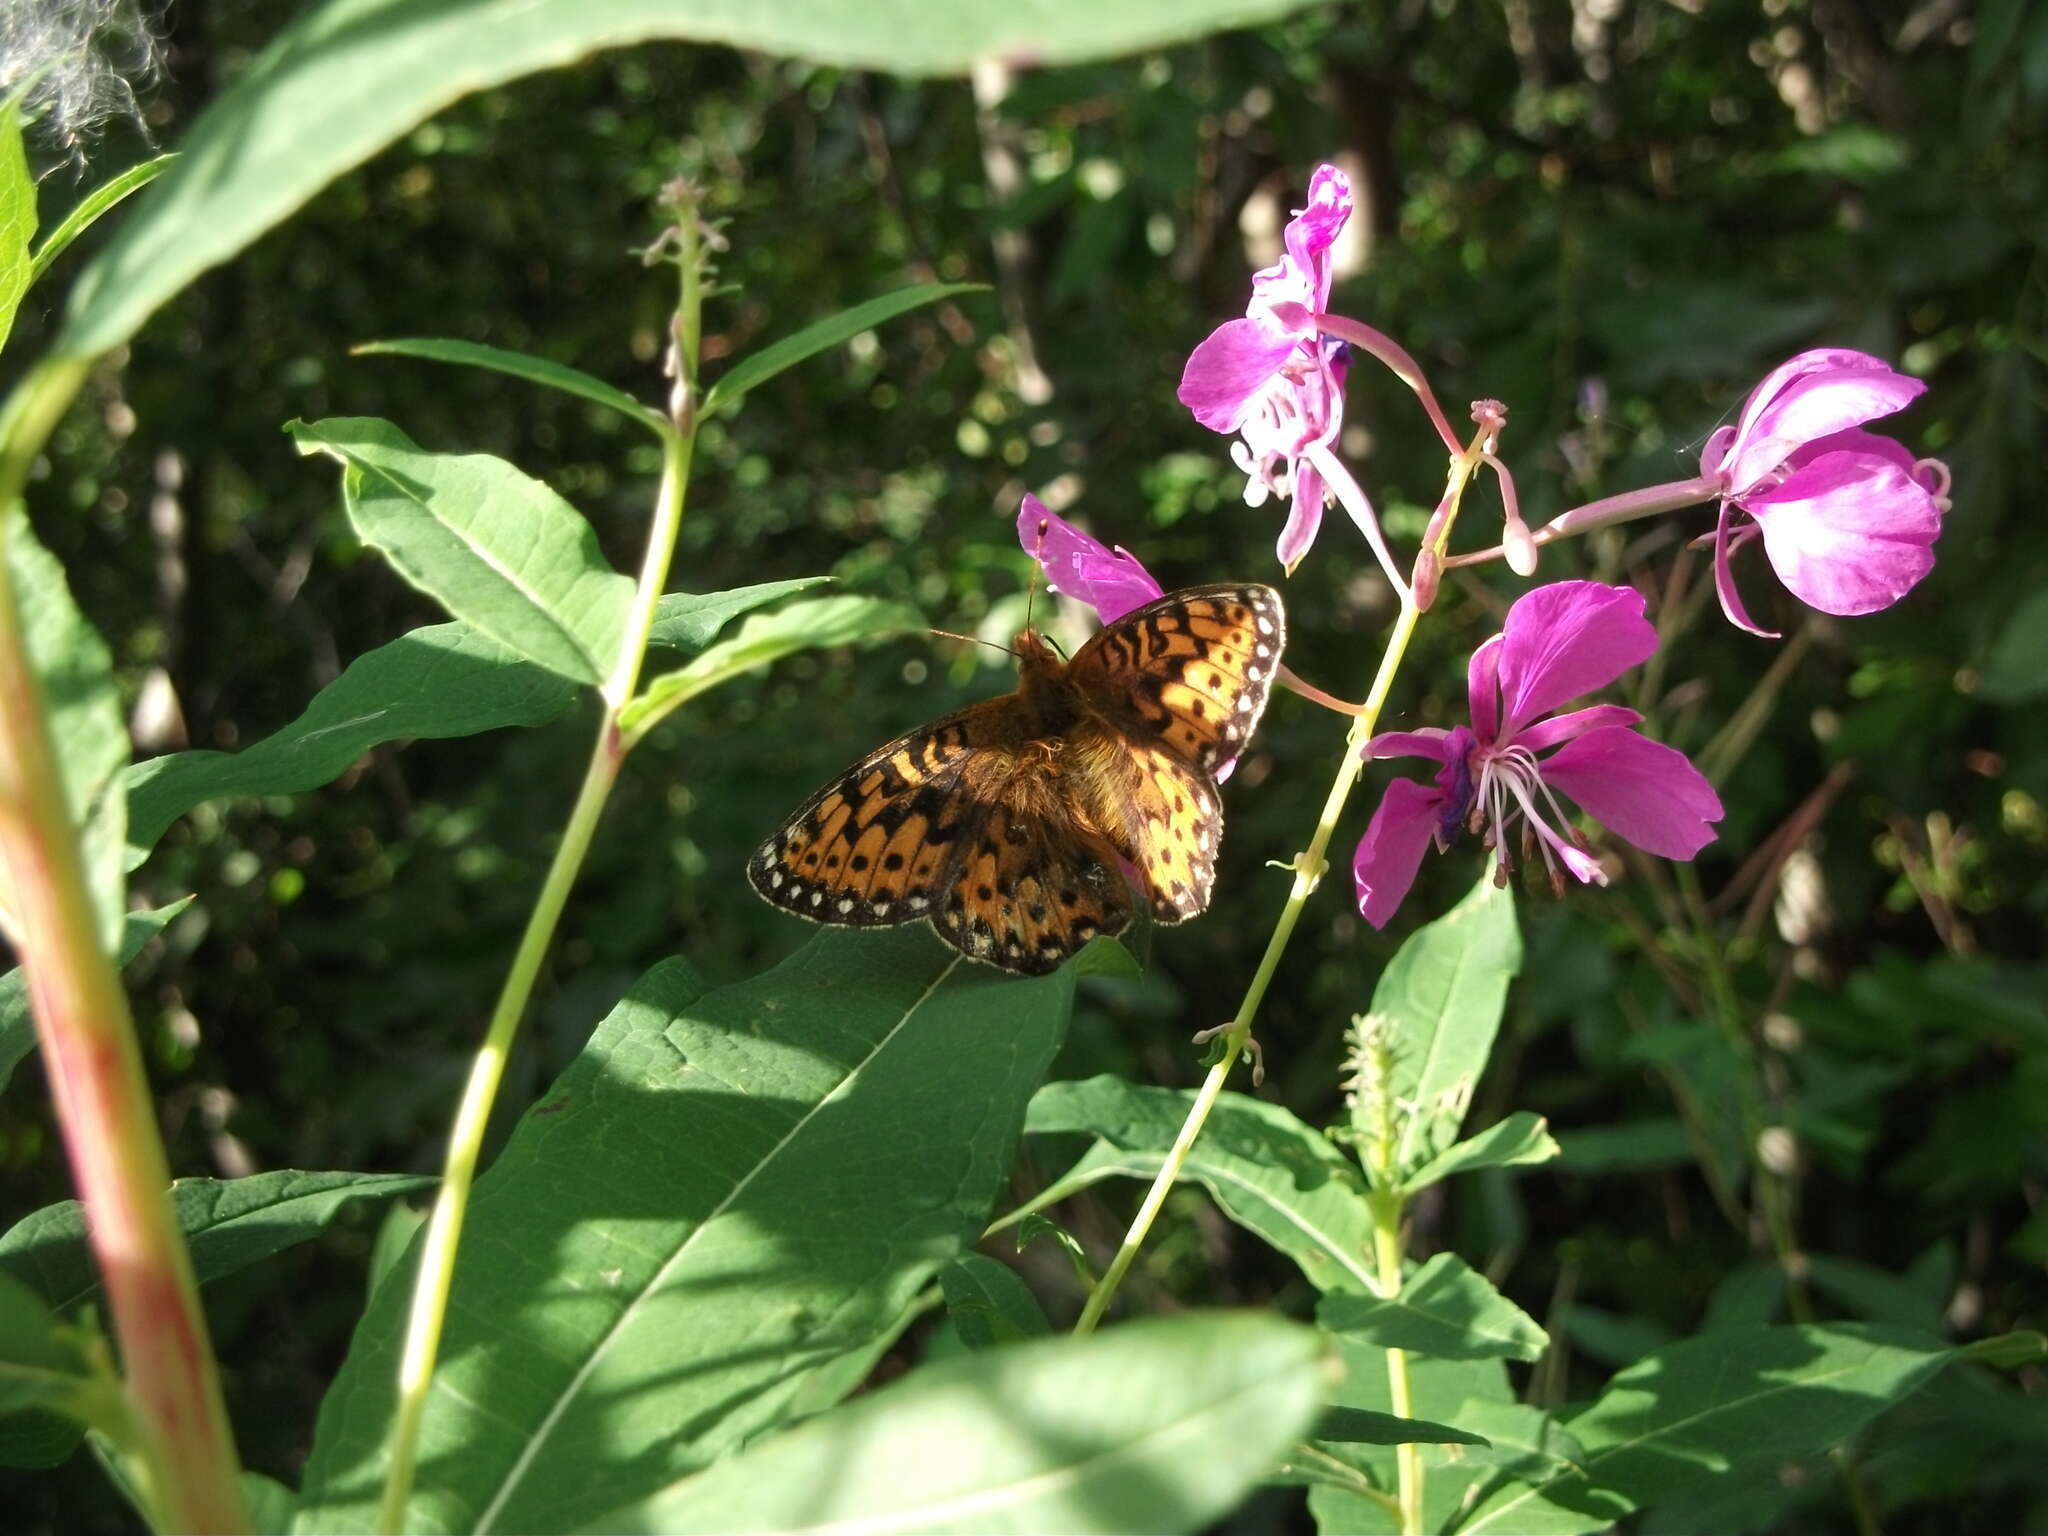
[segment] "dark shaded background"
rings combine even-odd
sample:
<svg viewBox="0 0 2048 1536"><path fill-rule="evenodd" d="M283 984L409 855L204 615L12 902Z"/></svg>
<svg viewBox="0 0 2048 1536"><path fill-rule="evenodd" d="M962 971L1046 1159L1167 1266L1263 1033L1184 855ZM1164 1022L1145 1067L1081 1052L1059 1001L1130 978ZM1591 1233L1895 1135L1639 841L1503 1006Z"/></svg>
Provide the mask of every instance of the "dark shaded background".
<svg viewBox="0 0 2048 1536"><path fill-rule="evenodd" d="M1692 473L1699 444L1768 367L1809 343L1865 347L1930 380L1928 396L1889 428L1951 464L1957 486L1935 576L1887 615L1816 623L1724 789L1730 816L1696 869L1741 1004L1743 1050L1707 1023L1682 883L1635 863L1607 890L1523 902L1529 962L1476 1114L1544 1112L1568 1148L1561 1166L1466 1180L1421 1207L1416 1252L1455 1245L1564 1341L1531 1390L1570 1401L1657 1341L1697 1329L1717 1288L1764 1254L1734 1083L1753 1072L1774 1124L1821 1315L1944 1320L1960 1339L2041 1323L2048 1294L2048 967L2048 664L2048 546L2033 492L2041 458L2048 13L2017 0L1548 7L1511 3L1340 7L1129 62L967 82L912 83L707 49L651 46L478 97L420 129L155 319L64 428L31 507L136 696L174 689L183 725L138 716L139 751L247 744L283 724L351 658L438 614L354 542L327 466L295 460L281 423L331 413L388 415L426 446L503 454L562 489L632 569L656 469L644 444L594 409L496 377L346 353L372 337L445 334L550 355L655 399L668 286L637 262L662 181L688 172L729 222L728 294L707 316L707 354L735 355L880 290L932 277L997 283L780 378L704 437L673 585L697 591L830 570L851 589L914 601L936 626L1006 639L1020 621L1026 568L1010 529L1022 490L1075 496L1071 512L1174 584L1276 574L1276 509L1247 510L1223 447L1172 400L1186 351L1227 315L1319 159L1352 171L1368 246L1334 302L1404 341L1450 403L1497 395L1530 521L1592 496ZM277 1168L427 1169L587 748L587 711L538 732L381 750L321 793L195 812L136 877L140 900L200 899L133 975L176 1168L191 1175ZM797 660L693 704L631 762L569 913L504 1100L516 1114L638 972L673 951L723 981L776 961L805 936L744 889L744 855L814 785L881 737L1005 685L1002 657L931 638ZM1146 938L1143 983L1092 984L1061 1069L1178 1085L1199 1075L1187 1038L1239 995L1285 889L1264 866L1307 840L1344 722L1283 695L1228 792L1231 836L1211 916ZM1949 1375L1867 1437L1864 1473L1888 1531L2011 1531L2048 1521L2042 1382ZM207 1292L249 1464L291 1481L359 1305L374 1215ZM1683 541L1711 526L1706 511L1554 549L1543 573L1630 581L1694 614L1663 655L1651 706L1666 740L1698 751L1785 653L1725 626ZM1305 918L1260 1021L1274 1097L1317 1122L1338 1117L1342 1032L1396 941L1357 920L1340 866ZM1363 542L1337 512L1287 590L1294 669L1337 693L1361 695L1392 607ZM1185 1195L1127 1289L1134 1310L1210 1301L1306 1306L1299 1275ZM1442 452L1398 384L1355 368L1345 449L1397 541L1411 545L1441 486ZM164 147L277 25L273 7L227 1L172 9L170 79L147 106ZM1448 583L1398 687L1391 722L1443 720L1462 705L1462 659L1517 589L1493 569ZM27 1065L0 1107L9 1218L69 1192L38 1072ZM0 1479L20 1530L124 1528L84 1457L58 1476ZM1853 1529L1834 1485L1789 1490L1782 1530ZM82 180L45 180L45 219L142 150L117 126ZM1465 855L1432 863L1404 921L1445 908L1477 870ZM1789 872L1743 863L1825 784ZM1111 1243L1134 1192L1111 1189L1070 1215L1087 1241ZM1765 623L1803 622L1751 552L1744 587ZM64 271L24 311L12 367L47 339ZM1055 1317L1077 1306L1062 1263L1031 1271ZM1303 1524L1278 1496L1240 1522ZM1362 797L1337 838L1346 859L1371 805ZM1488 543L1482 493L1458 542Z"/></svg>

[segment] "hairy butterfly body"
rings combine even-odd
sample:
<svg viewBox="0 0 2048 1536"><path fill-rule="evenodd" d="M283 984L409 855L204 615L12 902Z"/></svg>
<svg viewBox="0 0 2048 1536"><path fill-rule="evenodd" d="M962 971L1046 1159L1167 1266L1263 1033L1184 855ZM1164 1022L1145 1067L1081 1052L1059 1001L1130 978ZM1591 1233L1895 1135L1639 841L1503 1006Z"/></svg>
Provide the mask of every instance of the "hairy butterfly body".
<svg viewBox="0 0 2048 1536"><path fill-rule="evenodd" d="M1223 824L1216 775L1243 750L1264 709L1284 641L1284 612L1278 593L1262 584L1195 587L1166 595L1104 627L1066 663L1033 631L1019 636L1019 688L917 729L877 749L813 796L752 856L747 871L755 890L774 905L821 923L864 927L928 920L941 937L971 958L1024 974L1048 973L1095 936L1125 930L1141 901L1156 922L1179 923L1207 909Z"/></svg>

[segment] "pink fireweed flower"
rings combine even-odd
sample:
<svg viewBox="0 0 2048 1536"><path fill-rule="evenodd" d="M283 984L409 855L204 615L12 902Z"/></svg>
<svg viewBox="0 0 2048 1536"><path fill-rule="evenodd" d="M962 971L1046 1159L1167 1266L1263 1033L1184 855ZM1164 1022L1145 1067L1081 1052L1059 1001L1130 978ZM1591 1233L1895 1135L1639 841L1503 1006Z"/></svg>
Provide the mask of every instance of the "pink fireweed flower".
<svg viewBox="0 0 2048 1536"><path fill-rule="evenodd" d="M1467 670L1471 726L1381 734L1366 749L1373 757L1422 756L1442 764L1432 786L1409 780L1392 781L1355 853L1354 875L1361 914L1377 928L1386 925L1407 893L1431 842L1442 852L1468 826L1496 853L1496 878L1504 883L1512 865L1509 834L1519 819L1525 854L1532 843L1540 849L1554 887L1561 892L1565 872L1582 882L1605 883L1605 874L1556 798L1562 792L1611 832L1655 855L1688 860L1712 839L1723 808L1713 788L1681 752L1638 734L1639 713L1619 705L1597 705L1557 715L1558 706L1611 682L1655 652L1657 640L1638 591L1587 581L1566 581L1531 590L1511 605L1502 630L1474 651Z"/></svg>
<svg viewBox="0 0 2048 1536"><path fill-rule="evenodd" d="M1136 559L1120 547L1110 549L1053 514L1034 495L1024 495L1017 524L1021 547L1041 566L1049 589L1092 606L1105 625L1162 595L1162 588Z"/></svg>
<svg viewBox="0 0 2048 1536"><path fill-rule="evenodd" d="M1197 346L1186 364L1177 396L1206 428L1241 437L1232 449L1233 459L1247 474L1246 504L1257 507L1271 495L1292 499L1291 512L1277 542L1277 557L1290 572L1306 554L1317 534L1326 498L1333 494L1365 533L1389 571L1393 570L1372 507L1332 448L1342 427L1343 389L1350 353L1347 344L1319 333L1315 317L1326 309L1332 277L1330 252L1352 211L1349 181L1335 166L1325 164L1312 176L1307 203L1286 225L1282 260L1254 275L1246 317L1222 324Z"/></svg>
<svg viewBox="0 0 2048 1536"><path fill-rule="evenodd" d="M1716 430L1701 455L1702 476L1718 484L1722 507L1714 538L1717 591L1728 620L1755 634L1771 636L1748 615L1733 580L1729 556L1757 536L1783 585L1808 606L1835 615L1863 615L1892 605L1929 573L1946 501L1947 469L1936 460L1918 460L1899 443L1861 429L1861 423L1899 411L1923 392L1925 384L1897 373L1877 357L1846 349L1816 349L1798 355L1770 374L1749 396L1736 425Z"/></svg>

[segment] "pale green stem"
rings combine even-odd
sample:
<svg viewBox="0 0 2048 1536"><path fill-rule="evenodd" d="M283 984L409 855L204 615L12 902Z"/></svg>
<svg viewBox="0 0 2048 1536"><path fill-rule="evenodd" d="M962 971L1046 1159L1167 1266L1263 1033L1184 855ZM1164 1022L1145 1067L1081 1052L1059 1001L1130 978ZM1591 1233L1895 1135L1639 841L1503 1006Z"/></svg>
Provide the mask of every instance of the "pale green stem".
<svg viewBox="0 0 2048 1536"><path fill-rule="evenodd" d="M127 1411L112 1416L153 1522L166 1531L237 1532L249 1530L230 1429L190 1259L169 1198L170 1173L126 996L101 938L39 681L29 661L4 546L5 518L20 502L30 467L86 375L90 360L59 357L34 368L0 410L0 862L11 886L10 936L20 955L57 1115L121 1354Z"/></svg>
<svg viewBox="0 0 2048 1536"><path fill-rule="evenodd" d="M1272 934L1238 1010L1223 1037L1219 1057L1207 1073L1181 1129L1146 1194L1117 1253L1089 1295L1073 1331L1084 1335L1093 1331L1133 1262L1219 1096L1231 1069L1247 1047L1255 1017L1307 901L1328 868L1326 854L1350 793L1365 766L1365 752L1420 617L1412 593L1406 593L1365 703L1352 720L1338 768L1307 849L1294 859L1292 883ZM1452 464L1446 498L1451 514L1443 518L1434 546L1439 553L1451 530L1459 497L1482 456L1485 429Z"/></svg>
<svg viewBox="0 0 2048 1536"><path fill-rule="evenodd" d="M1380 1293L1387 1298L1397 1297L1403 1286L1403 1253L1400 1231L1404 1202L1399 1192L1377 1192L1370 1198L1374 1217L1374 1245ZM1423 1536L1424 1472L1419 1445L1411 1442L1396 1446L1397 1487L1402 1536ZM1396 1347L1385 1350L1389 1384L1390 1411L1399 1418L1414 1418L1414 1402L1407 1352Z"/></svg>
<svg viewBox="0 0 2048 1536"><path fill-rule="evenodd" d="M420 1258L403 1344L387 1474L378 1516L378 1531L391 1536L402 1530L417 1465L419 1435L439 1349L459 1242L484 1136L509 1053L564 906L579 872L627 748L618 720L635 687L681 521L693 443L687 436L664 438L664 469L640 578L613 673L602 689L604 707L586 774L515 954L458 1107L436 1202L421 1241Z"/></svg>

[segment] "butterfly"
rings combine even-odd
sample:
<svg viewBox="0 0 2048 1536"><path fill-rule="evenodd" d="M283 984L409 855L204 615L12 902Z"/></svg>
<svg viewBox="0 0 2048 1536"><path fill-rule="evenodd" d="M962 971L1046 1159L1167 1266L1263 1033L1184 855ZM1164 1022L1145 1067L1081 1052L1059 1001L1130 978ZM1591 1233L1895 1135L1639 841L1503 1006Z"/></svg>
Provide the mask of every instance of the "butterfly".
<svg viewBox="0 0 2048 1536"><path fill-rule="evenodd" d="M1019 688L928 724L877 748L807 800L751 858L747 873L755 891L776 906L823 924L870 927L927 920L942 939L972 959L1022 974L1048 974L1097 935L1122 933L1142 903L1157 923L1177 924L1207 909L1223 822L1216 776L1242 752L1264 709L1284 642L1284 611L1278 592L1259 584L1227 584L1171 592L1103 627L1067 662L1028 628L1018 637Z"/></svg>

